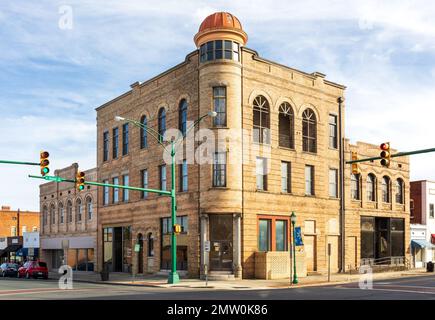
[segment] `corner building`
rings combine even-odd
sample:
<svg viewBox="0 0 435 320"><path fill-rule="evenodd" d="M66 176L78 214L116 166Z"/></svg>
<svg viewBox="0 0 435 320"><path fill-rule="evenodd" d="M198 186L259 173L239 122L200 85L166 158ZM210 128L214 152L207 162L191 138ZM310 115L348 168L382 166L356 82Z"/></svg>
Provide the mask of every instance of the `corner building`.
<svg viewBox="0 0 435 320"><path fill-rule="evenodd" d="M297 216L296 226L301 227L305 245L296 250L300 275L327 270L327 245L331 242L333 253L333 271L338 271L343 263L340 257L342 251L339 178L340 174L340 138L343 134L344 104L337 101L344 96L345 87L325 79L325 75L318 72L310 74L261 58L257 52L246 47L248 37L237 18L229 13L221 12L207 16L193 39L198 49L188 54L184 62L145 82L131 84L131 90L97 108L97 168L99 181L170 190L170 164L164 163L162 147L144 130L114 120L115 115L135 120L163 134L167 129L176 128L183 132L188 124L211 111L216 111L216 118L205 118L196 131L196 141L187 140L178 154L176 178L178 222L184 230L177 238L177 270L190 277L202 277L204 264L215 277L234 278L272 277L289 276L290 216L293 210ZM112 272L163 273L170 269L170 198L149 193L131 192L126 196L121 190L104 188L99 191L98 208L98 248L102 248L97 265L108 263ZM214 134L206 140L198 129L208 129ZM208 144L216 147L212 154L203 151ZM210 241L210 252L205 251L205 241ZM135 244L141 245L139 252L133 251ZM209 162L200 164L208 156Z"/></svg>

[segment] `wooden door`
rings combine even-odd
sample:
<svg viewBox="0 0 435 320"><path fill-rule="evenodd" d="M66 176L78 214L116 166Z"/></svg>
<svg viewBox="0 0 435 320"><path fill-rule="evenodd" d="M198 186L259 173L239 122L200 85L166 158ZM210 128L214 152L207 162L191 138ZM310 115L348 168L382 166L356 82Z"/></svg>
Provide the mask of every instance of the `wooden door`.
<svg viewBox="0 0 435 320"><path fill-rule="evenodd" d="M304 237L304 248L306 256L306 262L307 272L310 272L317 271L317 263L316 236L314 235L307 235L305 236Z"/></svg>
<svg viewBox="0 0 435 320"><path fill-rule="evenodd" d="M327 261L327 268L328 266L328 244L331 244L331 250L330 263L331 273L335 273L339 272L339 267L338 260L339 254L338 256L339 248L339 237L337 236L328 236L327 239L326 255Z"/></svg>

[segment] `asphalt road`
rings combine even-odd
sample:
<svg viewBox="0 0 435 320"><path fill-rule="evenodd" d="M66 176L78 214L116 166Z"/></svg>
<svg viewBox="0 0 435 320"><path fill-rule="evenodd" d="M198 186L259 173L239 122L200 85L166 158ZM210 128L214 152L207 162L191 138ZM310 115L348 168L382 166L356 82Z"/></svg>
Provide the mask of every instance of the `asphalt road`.
<svg viewBox="0 0 435 320"><path fill-rule="evenodd" d="M435 299L435 275L377 281L373 281L373 289L360 289L357 282L341 285L319 286L312 287L258 290L237 289L229 290L218 290L211 288L160 288L84 283L74 282L73 289L65 290L59 289L57 280L0 278L0 300L32 299L30 300L61 299L74 300L78 299L95 300L107 300L111 299L132 300L243 300L303 300L307 299L320 300L388 300L405 299L418 300Z"/></svg>

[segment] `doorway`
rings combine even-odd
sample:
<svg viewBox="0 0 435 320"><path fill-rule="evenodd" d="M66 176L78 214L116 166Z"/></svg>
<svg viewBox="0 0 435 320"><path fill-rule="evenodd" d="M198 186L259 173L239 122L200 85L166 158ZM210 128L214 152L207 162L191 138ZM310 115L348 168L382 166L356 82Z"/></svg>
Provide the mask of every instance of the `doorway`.
<svg viewBox="0 0 435 320"><path fill-rule="evenodd" d="M307 272L312 272L317 271L317 267L316 263L317 259L316 244L316 236L314 235L305 235L304 238L305 243L304 246L306 254Z"/></svg>
<svg viewBox="0 0 435 320"><path fill-rule="evenodd" d="M233 267L233 219L232 215L221 215L217 214L215 215L209 215L210 246L210 253L209 257L210 263L210 271L232 271Z"/></svg>
<svg viewBox="0 0 435 320"><path fill-rule="evenodd" d="M139 245L138 260L138 272L139 274L143 274L143 236L140 232L137 237L137 244Z"/></svg>

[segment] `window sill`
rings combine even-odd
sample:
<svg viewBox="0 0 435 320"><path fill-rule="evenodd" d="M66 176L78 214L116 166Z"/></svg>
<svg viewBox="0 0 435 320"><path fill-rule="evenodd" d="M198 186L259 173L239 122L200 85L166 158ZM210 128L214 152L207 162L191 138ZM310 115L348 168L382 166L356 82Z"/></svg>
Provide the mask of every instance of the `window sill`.
<svg viewBox="0 0 435 320"><path fill-rule="evenodd" d="M316 152L305 151L302 151L302 153L314 156L318 156L317 150Z"/></svg>
<svg viewBox="0 0 435 320"><path fill-rule="evenodd" d="M210 190L228 190L231 188L224 186L223 187L217 186L213 186L208 189Z"/></svg>
<svg viewBox="0 0 435 320"><path fill-rule="evenodd" d="M264 143L258 142L257 142L253 141L255 142L251 142L255 145L263 146L272 147L271 143L270 142L268 143L262 142Z"/></svg>
<svg viewBox="0 0 435 320"><path fill-rule="evenodd" d="M314 198L317 196L314 194L306 194L303 196L310 198Z"/></svg>
<svg viewBox="0 0 435 320"><path fill-rule="evenodd" d="M329 150L334 151L339 151L338 146L337 148L329 147L328 148Z"/></svg>
<svg viewBox="0 0 435 320"><path fill-rule="evenodd" d="M263 193L270 193L270 191L266 190L262 190L256 189L255 193L256 192Z"/></svg>
<svg viewBox="0 0 435 320"><path fill-rule="evenodd" d="M278 149L282 149L283 150L296 152L296 149L295 148L291 148L280 146L278 144Z"/></svg>
<svg viewBox="0 0 435 320"><path fill-rule="evenodd" d="M221 129L231 129L227 126L214 126L212 127L208 128L212 130Z"/></svg>
<svg viewBox="0 0 435 320"><path fill-rule="evenodd" d="M291 192L285 192L281 191L280 194L283 195L287 195L291 196L294 194Z"/></svg>

